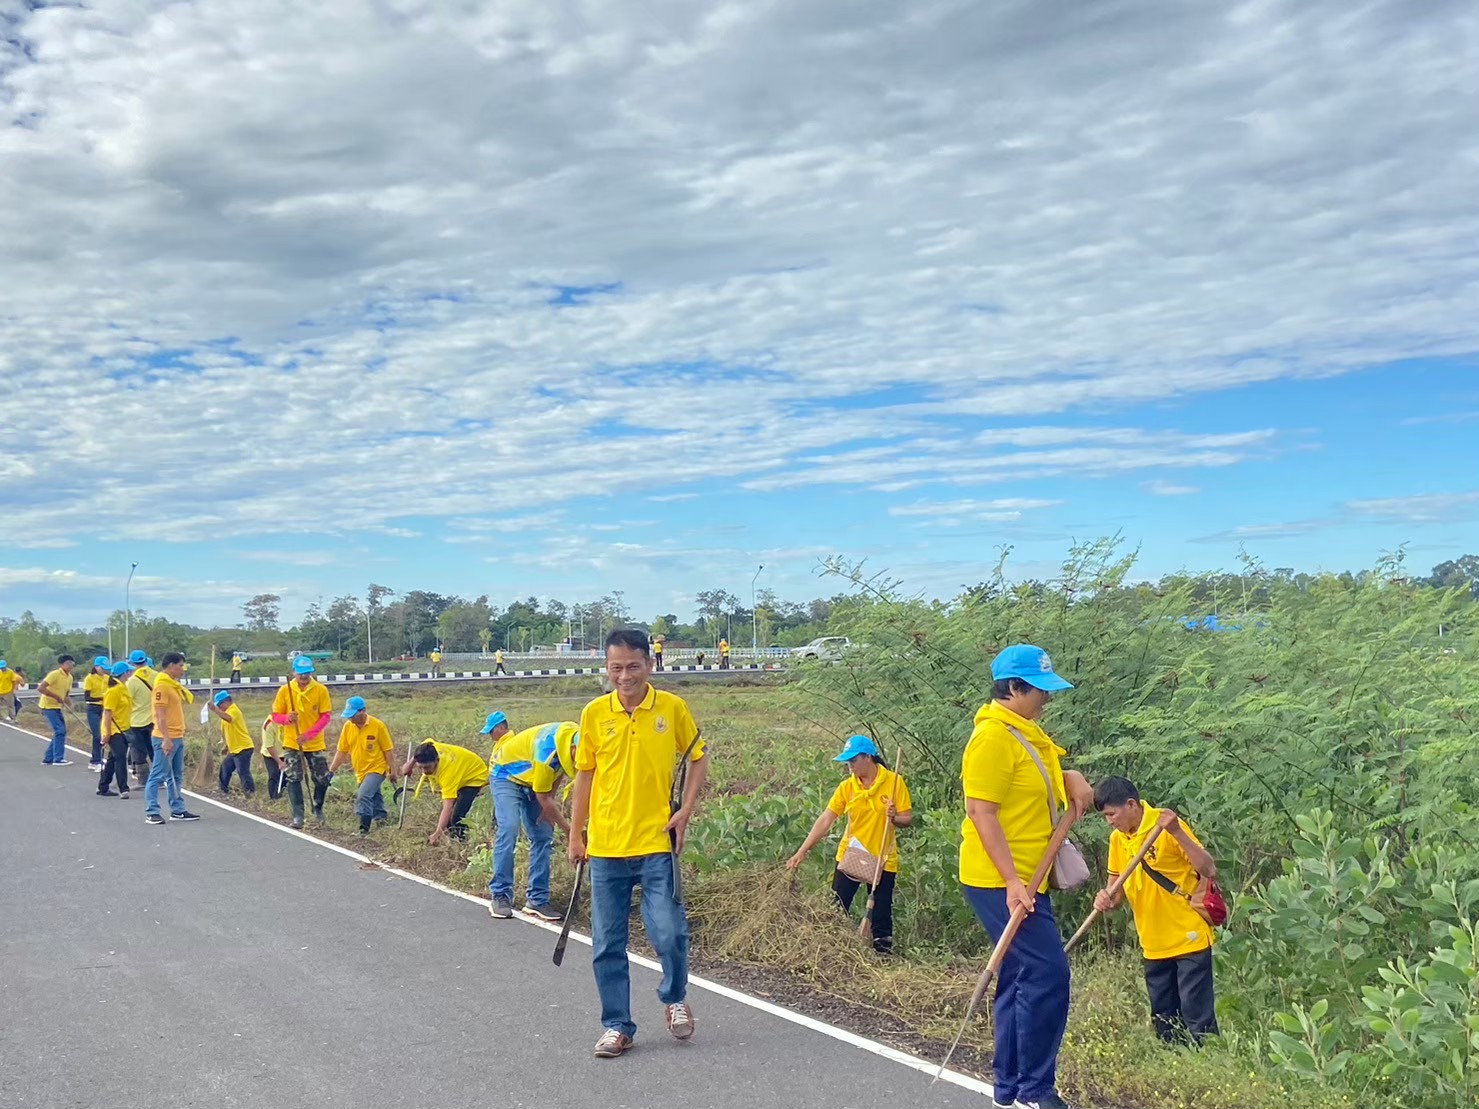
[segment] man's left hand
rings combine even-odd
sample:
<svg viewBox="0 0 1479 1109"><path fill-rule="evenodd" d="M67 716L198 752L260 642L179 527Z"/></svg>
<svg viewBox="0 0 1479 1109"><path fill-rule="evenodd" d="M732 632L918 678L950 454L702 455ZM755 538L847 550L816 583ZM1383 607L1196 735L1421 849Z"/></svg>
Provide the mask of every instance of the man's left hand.
<svg viewBox="0 0 1479 1109"><path fill-rule="evenodd" d="M665 827L665 831L671 831L675 833L675 849L680 853L683 849L686 837L686 830L691 817L691 811L686 808L681 808L674 813Z"/></svg>

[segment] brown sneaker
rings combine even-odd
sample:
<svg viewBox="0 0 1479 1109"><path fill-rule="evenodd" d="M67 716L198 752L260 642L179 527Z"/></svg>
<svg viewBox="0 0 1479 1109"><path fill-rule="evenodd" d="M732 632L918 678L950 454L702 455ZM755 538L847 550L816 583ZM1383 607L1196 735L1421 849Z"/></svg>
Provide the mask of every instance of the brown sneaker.
<svg viewBox="0 0 1479 1109"><path fill-rule="evenodd" d="M606 1029L598 1040L594 1049L594 1055L599 1058L617 1058L632 1046L633 1038L615 1029Z"/></svg>
<svg viewBox="0 0 1479 1109"><path fill-rule="evenodd" d="M681 1041L685 1041L691 1038L695 1030L695 1021L690 1005L686 1001L668 1005L666 1009L666 1017L668 1029L675 1038Z"/></svg>

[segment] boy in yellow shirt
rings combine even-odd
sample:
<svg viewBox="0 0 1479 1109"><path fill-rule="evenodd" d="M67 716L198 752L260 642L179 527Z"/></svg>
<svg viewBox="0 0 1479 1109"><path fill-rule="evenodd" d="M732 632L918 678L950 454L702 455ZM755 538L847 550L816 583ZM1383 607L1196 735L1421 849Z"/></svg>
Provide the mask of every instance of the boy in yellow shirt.
<svg viewBox="0 0 1479 1109"><path fill-rule="evenodd" d="M120 661L111 666L109 683L102 700L103 711L101 725L103 740L108 753L100 774L98 796L119 796L126 799L131 796L127 774L127 758L129 747L129 725L132 707L126 683L130 670L128 662ZM109 789L110 783L116 779L118 789L117 795Z"/></svg>
<svg viewBox="0 0 1479 1109"><path fill-rule="evenodd" d="M75 664L73 656L65 654L58 657L58 665L38 683L38 708L52 729L52 740L43 759L43 765L70 765L70 760L65 758L67 731L64 709L68 706L73 682L72 675Z"/></svg>
<svg viewBox="0 0 1479 1109"><path fill-rule="evenodd" d="M354 696L348 699L342 714L343 723L335 755L329 766L330 775L336 772L347 757L350 761L359 785L355 800L355 810L360 820L359 836L367 836L374 820L388 821L389 816L383 797L383 784L388 776L393 784L397 781L392 740L384 723L368 713L366 701L362 697Z"/></svg>
<svg viewBox="0 0 1479 1109"><path fill-rule="evenodd" d="M428 739L418 747L402 769L402 774L408 776L413 768L420 769L424 777L434 779L442 794L443 804L436 829L428 839L430 845L439 845L444 835L461 840L466 838L467 828L462 822L479 795L489 782L488 765L479 755L463 747Z"/></svg>
<svg viewBox="0 0 1479 1109"><path fill-rule="evenodd" d="M251 770L251 760L255 752L255 746L241 710L227 690L220 690L212 697L211 710L218 718L225 750L219 769L219 783L222 793L229 796L232 773L239 774L243 794L249 798L255 793L255 785Z"/></svg>
<svg viewBox="0 0 1479 1109"><path fill-rule="evenodd" d="M689 929L675 876L686 833L708 766L699 730L684 700L672 693L654 689L648 682L653 669L648 635L636 629L616 629L605 640L606 673L615 690L587 704L580 719L568 854L572 863L589 862L592 915L593 969L601 1002L603 1032L593 1051L598 1058L616 1058L631 1047L637 1029L630 1012L630 976L627 945L632 894L642 887L641 907L647 938L658 955L664 973L657 995L665 1006L667 1027L676 1039L688 1040L696 1027L687 998ZM672 786L679 763L692 759L680 805L673 809Z"/></svg>
<svg viewBox="0 0 1479 1109"><path fill-rule="evenodd" d="M1189 901L1200 880L1215 878L1216 864L1187 824L1173 813L1144 804L1134 784L1124 777L1108 777L1097 784L1093 801L1112 828L1107 866L1110 885L1121 874L1165 813L1172 823L1149 849L1143 862L1112 898L1107 888L1096 895L1093 907L1106 913L1128 900L1142 947L1144 971L1156 1035L1165 1042L1199 1041L1218 1032L1215 1010L1212 957L1212 928Z"/></svg>

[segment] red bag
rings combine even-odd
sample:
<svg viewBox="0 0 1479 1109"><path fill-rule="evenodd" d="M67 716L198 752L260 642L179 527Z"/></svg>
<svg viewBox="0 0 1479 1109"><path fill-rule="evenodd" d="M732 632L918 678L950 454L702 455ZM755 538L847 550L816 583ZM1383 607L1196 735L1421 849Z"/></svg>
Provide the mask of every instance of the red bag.
<svg viewBox="0 0 1479 1109"><path fill-rule="evenodd" d="M1215 880L1203 880L1190 898L1192 907L1213 927L1222 927L1228 919L1228 907L1223 894Z"/></svg>

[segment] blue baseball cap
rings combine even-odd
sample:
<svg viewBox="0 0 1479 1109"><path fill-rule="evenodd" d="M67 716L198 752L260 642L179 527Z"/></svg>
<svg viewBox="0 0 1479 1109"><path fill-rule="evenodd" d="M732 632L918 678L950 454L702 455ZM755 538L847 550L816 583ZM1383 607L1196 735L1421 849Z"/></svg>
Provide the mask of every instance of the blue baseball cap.
<svg viewBox="0 0 1479 1109"><path fill-rule="evenodd" d="M111 665L110 659L106 656L100 656L93 658L93 666L102 669L109 669Z"/></svg>
<svg viewBox="0 0 1479 1109"><path fill-rule="evenodd" d="M845 763L861 755L879 757L879 751L873 740L863 735L853 735L847 740L843 750L833 761L841 763Z"/></svg>
<svg viewBox="0 0 1479 1109"><path fill-rule="evenodd" d="M356 715L367 708L366 701L361 696L352 696L347 700L342 713L342 719L349 719Z"/></svg>
<svg viewBox="0 0 1479 1109"><path fill-rule="evenodd" d="M140 649L131 651L128 657L128 661L135 666L141 666L146 664L148 660L144 651Z"/></svg>
<svg viewBox="0 0 1479 1109"><path fill-rule="evenodd" d="M213 703L218 706L226 701L231 699L231 693L226 690L221 690L214 694L213 699Z"/></svg>
<svg viewBox="0 0 1479 1109"><path fill-rule="evenodd" d="M479 734L485 735L489 734L499 726L507 723L506 715L501 711L495 711L487 716L485 723Z"/></svg>
<svg viewBox="0 0 1479 1109"><path fill-rule="evenodd" d="M300 655L292 661L292 669L295 674L311 674L315 672L313 660L305 655Z"/></svg>
<svg viewBox="0 0 1479 1109"><path fill-rule="evenodd" d="M4 660L0 658L0 670L4 670L8 668L8 663Z"/></svg>
<svg viewBox="0 0 1479 1109"><path fill-rule="evenodd" d="M993 661L991 670L993 679L998 680L1017 678L1040 690L1051 692L1073 689L1073 685L1055 673L1050 656L1046 651L1036 646L1025 644L1016 644L1003 649Z"/></svg>
<svg viewBox="0 0 1479 1109"><path fill-rule="evenodd" d="M111 676L115 678L120 678L127 674L131 668L128 662L120 660L112 665L110 669ZM3 663L0 663L0 668L3 668Z"/></svg>

